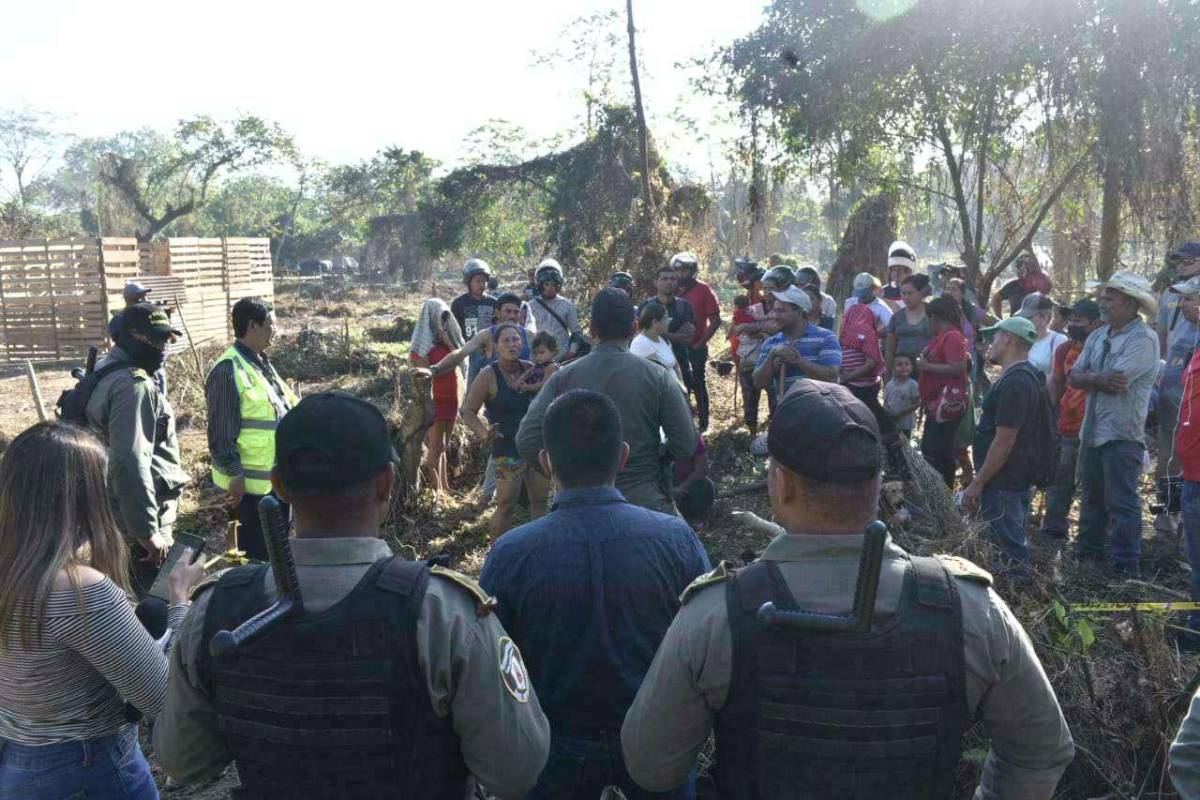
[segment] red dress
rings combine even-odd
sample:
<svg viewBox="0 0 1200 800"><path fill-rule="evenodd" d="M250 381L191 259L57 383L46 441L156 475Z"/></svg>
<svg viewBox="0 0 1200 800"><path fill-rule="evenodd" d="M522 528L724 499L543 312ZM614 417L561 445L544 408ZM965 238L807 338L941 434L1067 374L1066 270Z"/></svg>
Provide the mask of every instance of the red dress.
<svg viewBox="0 0 1200 800"><path fill-rule="evenodd" d="M432 388L432 395L435 407L435 422L440 421L455 422L458 412L458 406L457 369L451 369L433 379ZM436 363L452 352L451 348L439 343L433 346L424 359L431 365ZM413 353L409 358L415 361L420 357Z"/></svg>

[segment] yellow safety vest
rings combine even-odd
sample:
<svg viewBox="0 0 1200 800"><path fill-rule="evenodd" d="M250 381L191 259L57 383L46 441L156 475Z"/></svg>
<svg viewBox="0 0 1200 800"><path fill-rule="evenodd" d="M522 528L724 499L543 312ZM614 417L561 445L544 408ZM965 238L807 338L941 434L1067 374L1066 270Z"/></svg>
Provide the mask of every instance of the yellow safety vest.
<svg viewBox="0 0 1200 800"><path fill-rule="evenodd" d="M246 492L253 495L267 495L272 489L270 478L275 458L275 431L279 419L299 401L292 391L279 379L283 392L282 398L269 380L234 347L230 346L214 364L214 368L225 361L231 362L240 400L241 428L238 435L237 444L245 478ZM233 476L223 473L214 465L212 469L212 479L219 488L228 489Z"/></svg>

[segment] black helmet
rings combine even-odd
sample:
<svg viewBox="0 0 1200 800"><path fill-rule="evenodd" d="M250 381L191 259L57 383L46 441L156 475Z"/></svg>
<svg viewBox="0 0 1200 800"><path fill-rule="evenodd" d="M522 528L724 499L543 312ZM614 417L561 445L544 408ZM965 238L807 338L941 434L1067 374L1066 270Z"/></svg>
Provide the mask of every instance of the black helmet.
<svg viewBox="0 0 1200 800"><path fill-rule="evenodd" d="M629 272L620 271L613 274L609 282L609 286L626 290L632 290L634 283L633 277Z"/></svg>
<svg viewBox="0 0 1200 800"><path fill-rule="evenodd" d="M796 280L795 274L791 268L785 265L779 265L768 270L762 278L763 282L769 280L776 284L777 291L782 291L795 284Z"/></svg>
<svg viewBox="0 0 1200 800"><path fill-rule="evenodd" d="M563 272L559 263L554 258L547 258L540 263L535 273L535 284L539 286L548 282L556 282L560 287L563 283Z"/></svg>
<svg viewBox="0 0 1200 800"><path fill-rule="evenodd" d="M468 284L473 276L481 274L487 276L489 280L493 277L492 271L488 263L482 259L476 258L472 258L465 263L463 269L463 282Z"/></svg>
<svg viewBox="0 0 1200 800"><path fill-rule="evenodd" d="M758 262L748 257L743 257L734 260L735 273L735 277L740 281L744 280L750 282L758 281L762 279L764 272L759 266Z"/></svg>

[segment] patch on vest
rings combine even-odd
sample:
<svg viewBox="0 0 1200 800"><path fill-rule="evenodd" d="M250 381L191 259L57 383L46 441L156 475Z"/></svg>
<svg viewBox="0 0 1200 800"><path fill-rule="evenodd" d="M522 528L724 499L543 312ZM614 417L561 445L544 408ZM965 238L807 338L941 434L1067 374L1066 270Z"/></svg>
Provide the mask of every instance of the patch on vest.
<svg viewBox="0 0 1200 800"><path fill-rule="evenodd" d="M953 577L965 579L988 586L993 585L993 577L988 571L961 557L949 555L937 555L936 557L950 573Z"/></svg>
<svg viewBox="0 0 1200 800"><path fill-rule="evenodd" d="M683 590L679 598L681 605L686 603L697 591L708 586L728 581L731 572L735 567L733 562L721 561L716 568L699 576Z"/></svg>
<svg viewBox="0 0 1200 800"><path fill-rule="evenodd" d="M500 638L499 644L501 677L507 690L519 703L527 703L529 698L529 678L522 657L516 645L508 636Z"/></svg>
<svg viewBox="0 0 1200 800"><path fill-rule="evenodd" d="M214 572L204 577L191 588L188 595L189 600L193 600L203 591L215 585L224 573L228 572L230 568L225 568Z"/></svg>

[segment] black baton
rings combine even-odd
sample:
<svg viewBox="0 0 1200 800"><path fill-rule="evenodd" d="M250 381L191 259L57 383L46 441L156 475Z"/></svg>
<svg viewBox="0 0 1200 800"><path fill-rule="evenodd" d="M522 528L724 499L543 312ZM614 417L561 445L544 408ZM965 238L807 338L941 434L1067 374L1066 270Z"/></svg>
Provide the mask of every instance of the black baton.
<svg viewBox="0 0 1200 800"><path fill-rule="evenodd" d="M239 647L259 636L280 620L303 613L303 602L296 572L294 558L290 548L288 523L284 516L281 503L273 496L268 495L259 502L258 510L273 575L277 586L278 600L231 631L221 630L216 633L210 643L210 654L215 658L236 656Z"/></svg>
<svg viewBox="0 0 1200 800"><path fill-rule="evenodd" d="M878 520L867 526L859 567L852 610L849 615L836 615L805 611L790 611L778 609L774 603L769 601L763 604L757 612L758 619L767 626L785 626L800 629L865 633L870 630L881 570L882 557L887 534L887 527Z"/></svg>

